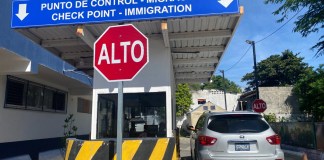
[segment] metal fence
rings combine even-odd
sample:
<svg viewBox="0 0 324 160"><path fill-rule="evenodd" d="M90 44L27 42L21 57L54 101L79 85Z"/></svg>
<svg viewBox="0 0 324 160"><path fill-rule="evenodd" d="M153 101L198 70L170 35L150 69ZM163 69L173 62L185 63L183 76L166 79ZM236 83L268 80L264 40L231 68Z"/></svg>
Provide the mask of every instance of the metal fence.
<svg viewBox="0 0 324 160"><path fill-rule="evenodd" d="M281 136L281 140L282 144L290 145L295 146L307 148L311 149L315 149L324 151L324 124L323 122L319 123L307 122L280 122L278 123L270 123L271 126L275 132Z"/></svg>

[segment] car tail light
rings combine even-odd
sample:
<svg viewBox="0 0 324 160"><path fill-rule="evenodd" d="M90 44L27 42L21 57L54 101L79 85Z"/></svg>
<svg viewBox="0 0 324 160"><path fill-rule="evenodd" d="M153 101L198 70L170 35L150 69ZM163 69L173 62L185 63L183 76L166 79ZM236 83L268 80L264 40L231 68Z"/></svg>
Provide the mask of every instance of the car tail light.
<svg viewBox="0 0 324 160"><path fill-rule="evenodd" d="M281 143L281 139L280 136L276 134L277 135L270 136L265 139L272 145L279 145Z"/></svg>
<svg viewBox="0 0 324 160"><path fill-rule="evenodd" d="M217 140L217 138L206 136L199 136L198 139L200 144L203 145L211 145L215 144L215 143Z"/></svg>

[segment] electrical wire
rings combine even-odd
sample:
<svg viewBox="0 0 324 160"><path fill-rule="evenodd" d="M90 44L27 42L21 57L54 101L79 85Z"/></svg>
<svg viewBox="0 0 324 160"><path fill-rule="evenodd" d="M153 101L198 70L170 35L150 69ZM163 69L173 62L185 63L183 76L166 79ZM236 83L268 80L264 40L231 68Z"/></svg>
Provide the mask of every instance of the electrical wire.
<svg viewBox="0 0 324 160"><path fill-rule="evenodd" d="M304 7L302 8L295 14L293 15L295 16L293 16L281 26L274 31L272 33L265 37L255 42L256 43L262 42L264 40L268 38L277 32L281 29L295 17L304 9Z"/></svg>
<svg viewBox="0 0 324 160"><path fill-rule="evenodd" d="M72 70L63 70L64 75L66 72L70 72L81 75L81 76L85 76L88 80L91 85L93 85L92 81L93 82L92 80L93 78L83 73L78 72L80 71Z"/></svg>
<svg viewBox="0 0 324 160"><path fill-rule="evenodd" d="M261 42L265 40L277 32L281 29L295 17L304 9L304 7L302 8L287 21L282 25L271 33L263 38L255 42L255 44ZM225 70L226 72L230 70L236 65L240 62L250 49L251 48L251 44L250 46L240 59L234 64L229 68Z"/></svg>
<svg viewBox="0 0 324 160"><path fill-rule="evenodd" d="M234 64L229 68L224 71L225 72L229 71L230 70L242 60L248 52L250 50L251 46L251 44L248 49L246 51L235 64ZM216 72L213 74L219 73L217 72L222 73L220 71Z"/></svg>
<svg viewBox="0 0 324 160"><path fill-rule="evenodd" d="M226 70L225 69L226 72L230 70L242 60L251 48L251 44L248 49L246 51L242 56L236 63Z"/></svg>
<svg viewBox="0 0 324 160"><path fill-rule="evenodd" d="M65 75L66 72L70 72L81 75L81 76L85 76L88 80L92 87L93 83L93 78L87 75L88 74L81 73L78 71L75 70L77 69L67 69L66 71L65 66L65 61L63 64L63 74Z"/></svg>

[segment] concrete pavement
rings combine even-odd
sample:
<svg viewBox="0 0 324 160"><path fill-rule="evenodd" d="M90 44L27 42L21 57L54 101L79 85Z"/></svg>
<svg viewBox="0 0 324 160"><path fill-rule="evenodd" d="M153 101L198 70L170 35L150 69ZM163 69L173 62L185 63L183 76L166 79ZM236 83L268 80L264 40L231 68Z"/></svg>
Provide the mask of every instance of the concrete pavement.
<svg viewBox="0 0 324 160"><path fill-rule="evenodd" d="M180 154L181 160L191 160L190 145L190 143L189 138L183 137L179 137L180 143Z"/></svg>

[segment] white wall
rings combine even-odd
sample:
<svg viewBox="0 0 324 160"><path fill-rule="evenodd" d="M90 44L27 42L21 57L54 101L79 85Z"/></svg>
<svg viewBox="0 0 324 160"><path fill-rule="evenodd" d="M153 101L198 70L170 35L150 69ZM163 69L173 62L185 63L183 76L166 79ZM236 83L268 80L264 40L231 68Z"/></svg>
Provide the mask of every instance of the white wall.
<svg viewBox="0 0 324 160"><path fill-rule="evenodd" d="M0 136L0 143L9 142L29 140L50 138L59 137L63 137L63 130L64 120L67 116L70 113L74 114L76 120L75 125L79 128L77 132L78 135L90 134L90 128L91 114L77 113L77 96L68 96L68 114L37 111L26 110L18 109L4 108L5 99L6 80L6 76L0 74L0 129L1 127ZM60 89L67 91L66 89L40 80L36 78L30 78L29 80Z"/></svg>
<svg viewBox="0 0 324 160"><path fill-rule="evenodd" d="M77 133L79 135L89 135L90 137L91 127L91 114L87 113L83 113L77 112L77 106L78 98L81 97L84 99L90 100L91 101L92 96L73 96L69 95L68 100L68 106L67 115L69 114L73 114L75 119L75 126L79 127L78 128Z"/></svg>
<svg viewBox="0 0 324 160"><path fill-rule="evenodd" d="M278 115L279 114L300 114L298 99L298 97L292 92L293 87L259 87L260 97L260 99L264 100L267 104L267 108L264 113L267 114L274 113Z"/></svg>
<svg viewBox="0 0 324 160"><path fill-rule="evenodd" d="M198 101L198 99L206 99L206 102L210 101L211 102L214 104L219 106L225 109L225 105L224 92L219 90L201 90L197 91L192 91L192 99L194 104L190 106L193 110L194 109L199 106ZM239 98L240 94L236 94L226 93L227 111L231 111L237 107L237 99Z"/></svg>
<svg viewBox="0 0 324 160"><path fill-rule="evenodd" d="M172 66L170 49L165 47L162 37L155 37L149 39L149 62L141 71L132 81L127 81L123 83L123 89L124 93L132 93L155 92L166 92L167 127L167 135L168 137L172 136L172 105L171 100L172 92L171 87L172 79L171 74ZM118 82L108 82L96 71L94 71L93 96L93 102L92 113L97 113L97 108L98 94L114 93L118 93ZM92 123L91 138L94 139L96 138L97 114L92 114Z"/></svg>

